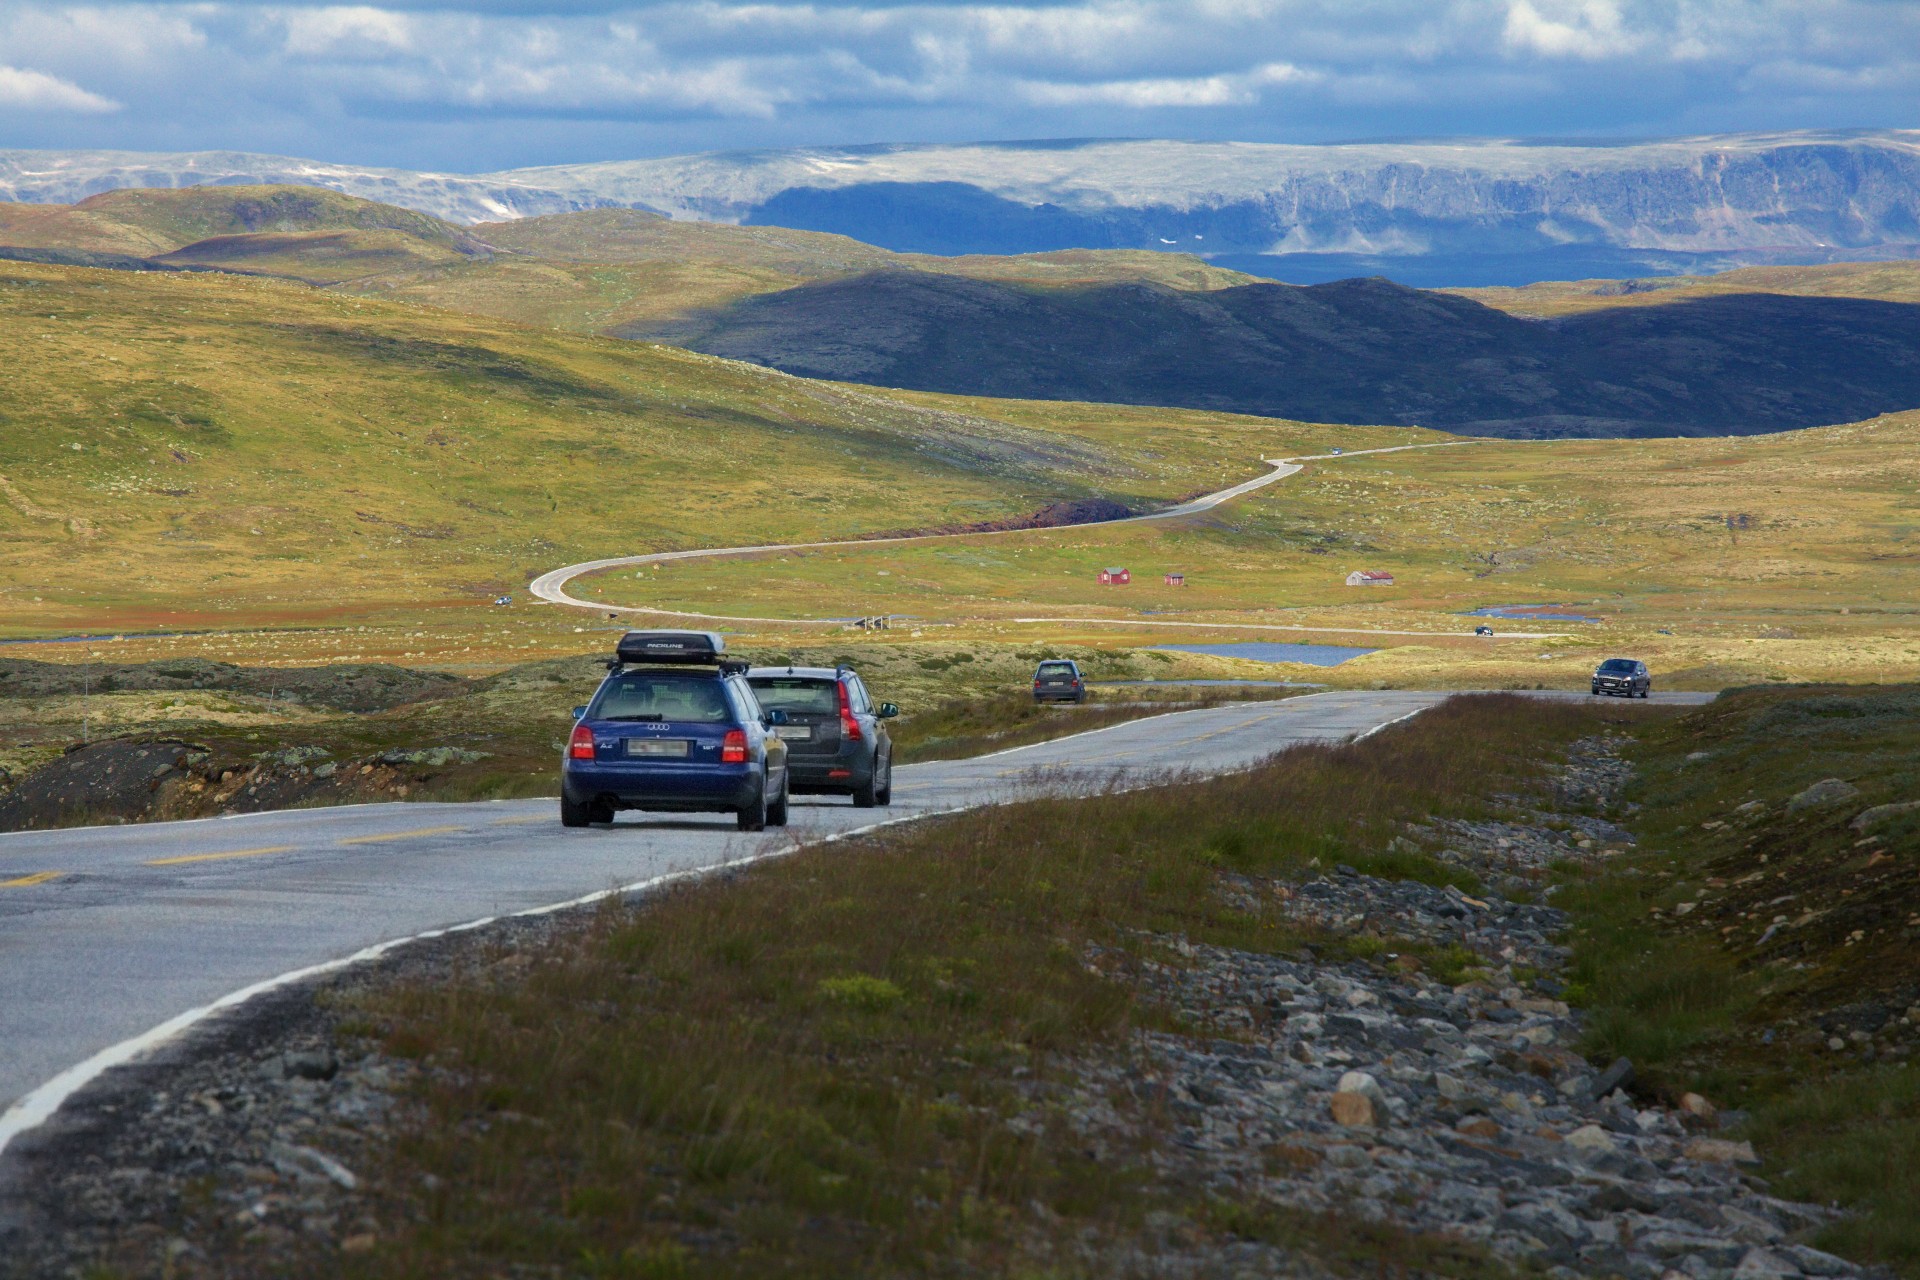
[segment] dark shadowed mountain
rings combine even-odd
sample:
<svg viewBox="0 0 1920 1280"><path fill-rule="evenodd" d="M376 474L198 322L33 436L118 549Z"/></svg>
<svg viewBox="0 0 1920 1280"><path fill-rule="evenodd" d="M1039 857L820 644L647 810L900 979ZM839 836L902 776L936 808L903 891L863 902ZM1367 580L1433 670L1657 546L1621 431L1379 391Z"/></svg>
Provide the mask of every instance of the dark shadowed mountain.
<svg viewBox="0 0 1920 1280"><path fill-rule="evenodd" d="M1601 310L1557 320L1523 319L1455 295L1414 290L1377 278L1304 286L1258 284L1198 293L1140 284L1044 290L926 273L880 271L753 297L671 324L626 333L810 376L924 390L1001 397L1121 402L1233 411L1325 422L1411 424L1508 437L1742 435L1850 421L1920 405L1920 306L1850 298L1742 294L1659 306Z"/></svg>

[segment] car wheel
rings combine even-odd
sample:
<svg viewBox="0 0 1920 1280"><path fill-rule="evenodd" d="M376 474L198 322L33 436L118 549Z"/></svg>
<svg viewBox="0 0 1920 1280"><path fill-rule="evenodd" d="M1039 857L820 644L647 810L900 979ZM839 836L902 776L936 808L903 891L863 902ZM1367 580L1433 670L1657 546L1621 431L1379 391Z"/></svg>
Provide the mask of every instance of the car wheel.
<svg viewBox="0 0 1920 1280"><path fill-rule="evenodd" d="M885 783L876 789L875 794L876 803L881 807L890 806L892 797L892 766L890 757L886 760L885 771Z"/></svg>
<svg viewBox="0 0 1920 1280"><path fill-rule="evenodd" d="M586 804L577 804L563 796L560 803L561 824L568 828L581 828L590 825L594 820L593 807Z"/></svg>
<svg viewBox="0 0 1920 1280"><path fill-rule="evenodd" d="M872 808L879 802L876 787L878 768L877 761L875 767L865 781L855 788L852 794L853 807L864 808Z"/></svg>
<svg viewBox="0 0 1920 1280"><path fill-rule="evenodd" d="M787 827L789 819L790 799L790 784L784 784L778 802L768 807L766 821L769 827Z"/></svg>
<svg viewBox="0 0 1920 1280"><path fill-rule="evenodd" d="M769 821L769 808L763 787L751 802L737 811L737 821L738 829L744 832L759 832L764 830Z"/></svg>
<svg viewBox="0 0 1920 1280"><path fill-rule="evenodd" d="M1592 696L1598 696L1602 693L1598 686L1594 686L1591 691Z"/></svg>

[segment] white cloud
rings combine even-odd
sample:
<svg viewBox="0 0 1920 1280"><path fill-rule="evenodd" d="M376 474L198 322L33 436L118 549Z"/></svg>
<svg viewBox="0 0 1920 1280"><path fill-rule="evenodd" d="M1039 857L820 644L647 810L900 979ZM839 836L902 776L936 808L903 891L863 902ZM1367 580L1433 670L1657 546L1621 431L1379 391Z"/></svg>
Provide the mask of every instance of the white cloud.
<svg viewBox="0 0 1920 1280"><path fill-rule="evenodd" d="M17 146L232 147L460 168L616 153L823 142L1125 134L1169 128L1191 135L1277 140L1407 133L1643 133L1913 122L1899 95L1920 59L1920 4L1910 0L562 0L84 0L0 0L0 58L32 65L0 73L0 106L41 113L8 137Z"/></svg>
<svg viewBox="0 0 1920 1280"><path fill-rule="evenodd" d="M36 70L0 65L0 109L91 114L113 113L122 109L122 104L87 90L67 80Z"/></svg>
<svg viewBox="0 0 1920 1280"><path fill-rule="evenodd" d="M290 9L284 13L286 52L300 56L347 54L373 54L408 51L414 47L413 21L406 15L367 6L338 6L313 9Z"/></svg>
<svg viewBox="0 0 1920 1280"><path fill-rule="evenodd" d="M1312 81L1318 77L1283 62L1260 66L1249 72L1193 78L1152 78L1088 83L1028 82L1021 86L1026 101L1045 106L1073 106L1104 105L1131 109L1200 108L1233 105L1252 105L1260 101L1263 87Z"/></svg>
<svg viewBox="0 0 1920 1280"><path fill-rule="evenodd" d="M1552 57L1595 60L1633 52L1642 41L1625 29L1618 4L1611 0L1542 0L1551 13L1544 13L1530 0L1509 0L1502 39L1509 50Z"/></svg>

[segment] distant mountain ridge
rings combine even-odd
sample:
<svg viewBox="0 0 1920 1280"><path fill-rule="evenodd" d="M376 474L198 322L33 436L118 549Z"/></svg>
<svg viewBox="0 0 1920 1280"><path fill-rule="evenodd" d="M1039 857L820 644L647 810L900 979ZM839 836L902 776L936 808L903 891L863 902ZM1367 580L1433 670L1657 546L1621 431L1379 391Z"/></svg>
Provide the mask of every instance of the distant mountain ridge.
<svg viewBox="0 0 1920 1280"><path fill-rule="evenodd" d="M1920 305L1867 299L1744 294L1594 311L1549 321L1517 317L1453 294L1410 289L1382 279L1357 279L1308 287L1261 283L1208 291L1176 291L1146 282L1047 290L925 273L882 271L745 298L705 314L629 334L774 367L797 375L920 390L1004 398L1120 402L1248 413L1316 422L1418 425L1469 434L1529 438L1746 435L1851 421L1920 406Z"/></svg>
<svg viewBox="0 0 1920 1280"><path fill-rule="evenodd" d="M784 226L843 234L900 252L1013 253L1068 248L1175 249L1212 255L1278 254L1369 255L1389 259L1460 253L1549 254L1580 246L1769 261L1920 256L1920 130L1728 135L1603 145L1492 140L1296 145L1146 140L809 148L538 167L475 175L423 173L230 152L168 153L0 151L0 199L69 203L115 187L250 183L308 183L469 223L606 207L642 208L680 219Z"/></svg>

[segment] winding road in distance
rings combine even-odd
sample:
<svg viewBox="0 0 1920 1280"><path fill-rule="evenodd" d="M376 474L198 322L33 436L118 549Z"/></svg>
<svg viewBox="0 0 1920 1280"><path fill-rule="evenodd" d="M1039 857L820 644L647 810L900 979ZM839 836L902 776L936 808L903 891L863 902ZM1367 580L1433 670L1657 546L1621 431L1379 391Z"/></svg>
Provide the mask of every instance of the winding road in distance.
<svg viewBox="0 0 1920 1280"><path fill-rule="evenodd" d="M934 534L657 552L583 562L555 569L533 580L527 589L536 598L551 603L612 613L640 614L700 621L844 628L845 619L791 618L685 612L646 606L621 606L576 598L565 589L577 577L611 569L677 561L840 547L865 548L964 537L973 538L1039 532L1031 528L987 532ZM1199 514L1299 472L1305 463L1412 450L1454 447L1479 443L1475 441L1439 442L1263 460L1271 469L1267 474L1169 508L1144 514L1059 527L1077 529L1167 520ZM1232 623L1079 617L1018 617L1007 621L1077 625L1423 637L1472 634L1351 627L1317 627L1295 624ZM1502 631L1502 639L1552 639L1565 633Z"/></svg>

